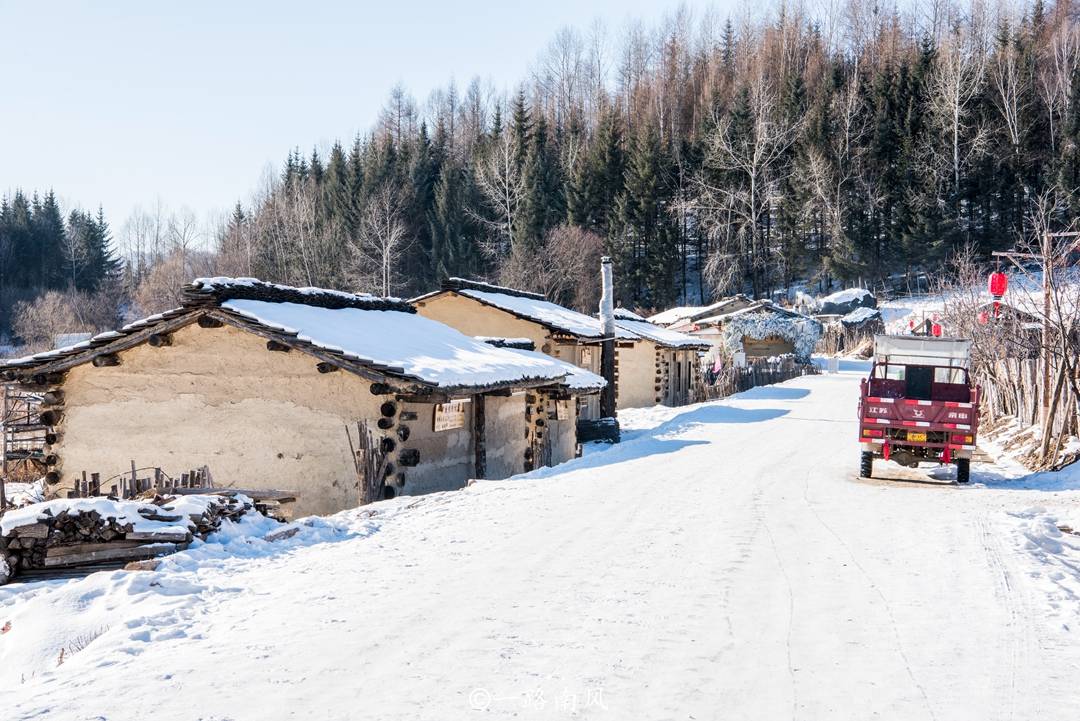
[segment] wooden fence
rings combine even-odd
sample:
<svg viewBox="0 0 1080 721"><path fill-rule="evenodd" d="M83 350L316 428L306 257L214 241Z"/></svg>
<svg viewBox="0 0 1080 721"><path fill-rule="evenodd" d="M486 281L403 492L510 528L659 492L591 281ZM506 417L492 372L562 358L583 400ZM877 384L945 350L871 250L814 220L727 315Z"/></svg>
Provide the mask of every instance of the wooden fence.
<svg viewBox="0 0 1080 721"><path fill-rule="evenodd" d="M706 377L697 387L698 395L695 401L713 400L726 397L758 386L774 384L805 375L817 374L819 370L812 364L797 363L793 357L788 356L774 360L763 358L753 359L744 367L740 368L727 363L713 378Z"/></svg>
<svg viewBox="0 0 1080 721"><path fill-rule="evenodd" d="M1003 417L1014 417L1024 425L1035 425L1041 423L1042 391L1040 377L1043 362L1037 358L1005 358L975 372L974 380L982 387L981 409L991 423ZM1050 432L1054 436L1078 434L1077 408L1067 379L1055 378L1049 393L1057 392L1056 408ZM1051 403L1056 401L1052 396Z"/></svg>
<svg viewBox="0 0 1080 721"><path fill-rule="evenodd" d="M103 481L98 473L87 474L84 470L81 478L68 493L68 497L83 498L105 495L125 499L132 498L147 491L154 490L164 494L174 492L179 489L207 489L213 487L212 477L207 466L181 473L178 478L174 478L163 472L160 467L151 467L137 468L135 462L131 460L131 470L109 477Z"/></svg>

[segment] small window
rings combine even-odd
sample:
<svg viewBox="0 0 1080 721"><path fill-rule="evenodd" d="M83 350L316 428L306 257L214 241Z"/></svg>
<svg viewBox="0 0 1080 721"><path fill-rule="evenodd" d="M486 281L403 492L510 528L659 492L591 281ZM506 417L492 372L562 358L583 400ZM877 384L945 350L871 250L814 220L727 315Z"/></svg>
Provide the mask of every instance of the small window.
<svg viewBox="0 0 1080 721"><path fill-rule="evenodd" d="M905 366L899 365L877 365L874 370L874 378L902 381L905 380Z"/></svg>
<svg viewBox="0 0 1080 721"><path fill-rule="evenodd" d="M934 383L953 384L965 384L964 371L959 368L943 368L939 367L935 368Z"/></svg>

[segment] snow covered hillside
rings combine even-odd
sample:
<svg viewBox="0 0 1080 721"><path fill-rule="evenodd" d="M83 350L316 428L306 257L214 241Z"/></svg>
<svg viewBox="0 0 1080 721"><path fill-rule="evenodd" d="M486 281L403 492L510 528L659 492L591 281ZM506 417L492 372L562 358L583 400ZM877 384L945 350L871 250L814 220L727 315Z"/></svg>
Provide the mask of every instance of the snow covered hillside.
<svg viewBox="0 0 1080 721"><path fill-rule="evenodd" d="M1056 718L1080 706L1080 538L1058 527L1080 528L1080 489L1044 477L1019 482L999 467L976 467L971 488L936 482L926 474L880 465L875 475L902 479L858 481L855 412L859 369L851 363L848 373L805 377L710 404L625 414L623 444L591 450L577 461L503 482L482 482L458 492L396 499L324 519L310 519L289 539L269 543L256 519L167 560L158 572L103 572L78 581L13 584L0 590L0 718L65 720L316 719L936 719Z"/></svg>

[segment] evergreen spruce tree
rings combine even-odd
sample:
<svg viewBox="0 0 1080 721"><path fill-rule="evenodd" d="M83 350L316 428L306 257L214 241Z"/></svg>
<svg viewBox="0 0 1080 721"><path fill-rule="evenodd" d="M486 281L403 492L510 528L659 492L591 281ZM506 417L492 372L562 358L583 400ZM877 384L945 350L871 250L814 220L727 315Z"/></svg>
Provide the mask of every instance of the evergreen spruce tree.
<svg viewBox="0 0 1080 721"><path fill-rule="evenodd" d="M670 199L669 186L664 175L665 155L655 123L642 124L633 136L627 156L624 190L618 201L619 229L613 245L622 277L621 300L627 305L641 307L659 307L671 300L673 279L674 237L667 205Z"/></svg>

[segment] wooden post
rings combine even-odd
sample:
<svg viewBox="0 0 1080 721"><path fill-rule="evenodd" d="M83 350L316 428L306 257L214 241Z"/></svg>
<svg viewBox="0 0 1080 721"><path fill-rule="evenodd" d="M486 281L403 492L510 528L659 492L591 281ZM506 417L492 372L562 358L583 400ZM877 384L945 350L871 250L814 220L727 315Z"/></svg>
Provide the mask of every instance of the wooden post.
<svg viewBox="0 0 1080 721"><path fill-rule="evenodd" d="M130 461L131 469L131 480L132 498L137 494L137 471L135 462L133 459Z"/></svg>
<svg viewBox="0 0 1080 721"><path fill-rule="evenodd" d="M486 397L482 394L474 395L473 408L474 443L475 461L474 471L476 479L482 479L486 477L486 438L485 434L486 416Z"/></svg>
<svg viewBox="0 0 1080 721"><path fill-rule="evenodd" d="M8 435L7 420L9 401L9 386L5 383L3 387L2 403L0 403L0 515L2 515L7 504L6 499L7 457Z"/></svg>
<svg viewBox="0 0 1080 721"><path fill-rule="evenodd" d="M1050 353L1051 343L1050 322L1052 275L1053 271L1052 260L1051 236L1048 232L1044 233L1042 253L1043 257L1043 281L1042 285L1043 295L1042 360L1042 410L1041 417L1045 432L1049 433L1051 373Z"/></svg>

